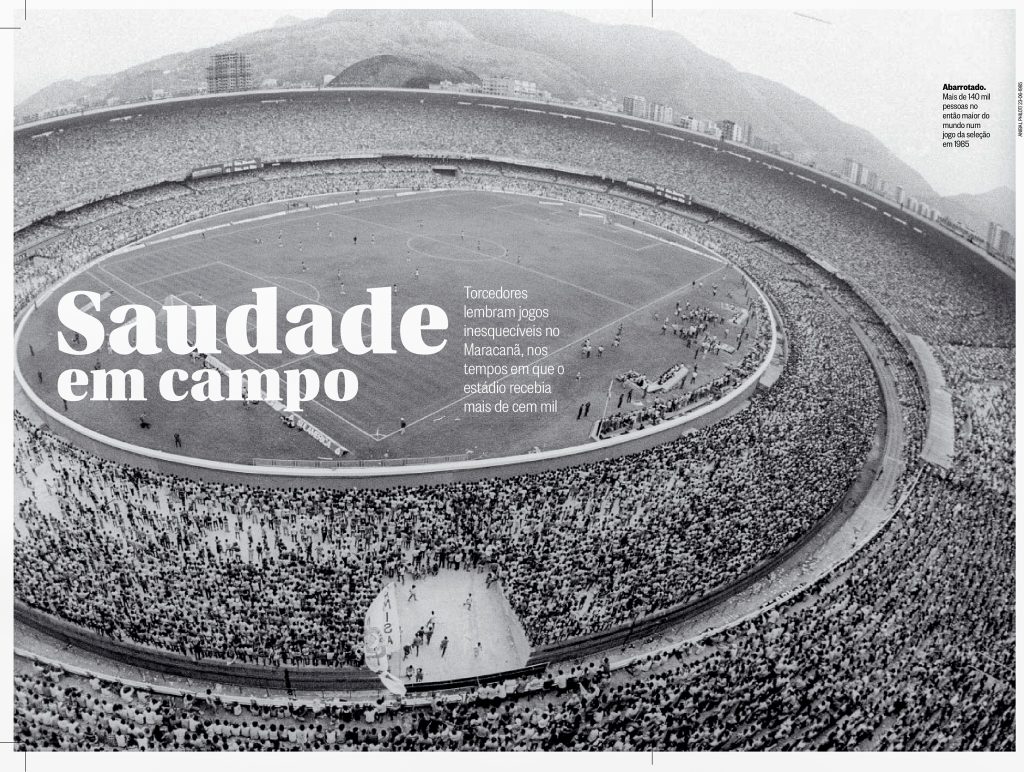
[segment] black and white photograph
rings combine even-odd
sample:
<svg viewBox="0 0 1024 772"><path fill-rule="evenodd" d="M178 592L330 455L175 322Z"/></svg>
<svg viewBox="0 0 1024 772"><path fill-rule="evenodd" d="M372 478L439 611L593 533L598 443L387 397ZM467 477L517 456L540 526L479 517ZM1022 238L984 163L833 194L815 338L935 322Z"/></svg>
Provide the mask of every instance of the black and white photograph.
<svg viewBox="0 0 1024 772"><path fill-rule="evenodd" d="M5 339L11 486L5 626L14 653L0 736L18 769L139 768L120 753L73 762L75 752L188 752L202 768L324 768L333 752L620 752L621 764L658 767L668 752L862 752L901 765L897 752L1016 752L1015 188L1024 96L1016 71L1016 11L969 8L693 7L664 2L435 7L78 7L27 0L5 11L0 53L10 56L11 163L0 209L12 212L11 334ZM308 753L286 767L265 751ZM373 764L422 763L395 755Z"/></svg>

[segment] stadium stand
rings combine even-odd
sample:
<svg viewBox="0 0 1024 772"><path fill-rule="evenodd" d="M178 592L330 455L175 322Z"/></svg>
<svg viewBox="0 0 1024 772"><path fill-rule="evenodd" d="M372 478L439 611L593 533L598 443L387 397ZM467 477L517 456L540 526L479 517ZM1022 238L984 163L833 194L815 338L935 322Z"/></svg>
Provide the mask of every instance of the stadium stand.
<svg viewBox="0 0 1024 772"><path fill-rule="evenodd" d="M865 332L893 373L906 441L889 522L864 549L815 585L740 626L613 668L599 661L551 667L545 676L485 687L454 700L252 705L199 694L159 694L19 658L15 682L16 741L25 748L308 749L1006 749L1014 747L1014 369L1013 284L977 256L770 167L652 133L626 138L616 126L355 91L351 97L263 104L203 100L139 112L130 122L82 117L45 136L22 129L15 139L16 255L16 312L59 278L107 252L183 222L253 204L342 190L450 185L552 196L644 219L714 248L749 273L770 296L786 328L789 357L776 387L755 393L745 411L654 449L595 464L494 480L380 490L289 490L204 482L105 460L70 443L26 415L16 414L16 472L23 490L16 521L15 592L18 601L104 636L211 660L340 667L359 663L362 613L385 576L416 577L449 565L497 573L534 646L596 632L707 594L742 577L814 528L839 503L867 459L882 416L880 395L851 319ZM934 410L910 336L931 348L951 395L956 442L947 469L920 458ZM200 180L186 179L194 167L255 155L265 159L324 158ZM615 181L637 178L691 194L701 206L689 209ZM410 152L450 159L461 171L449 180L431 172L436 158L411 158ZM390 157L341 159L341 155L390 152Z"/></svg>

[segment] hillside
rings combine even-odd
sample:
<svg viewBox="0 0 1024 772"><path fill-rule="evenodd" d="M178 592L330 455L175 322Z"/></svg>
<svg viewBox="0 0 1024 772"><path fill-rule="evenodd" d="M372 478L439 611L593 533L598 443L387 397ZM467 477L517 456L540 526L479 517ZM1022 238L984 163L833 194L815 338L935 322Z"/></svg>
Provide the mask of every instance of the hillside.
<svg viewBox="0 0 1024 772"><path fill-rule="evenodd" d="M983 235L987 234L987 222L993 220L1008 230L1014 233L1015 209L1015 192L1006 187L1000 187L982 194L973 195L965 194L947 197L947 201L956 203L966 211L973 213L978 221L984 226L975 229Z"/></svg>
<svg viewBox="0 0 1024 772"><path fill-rule="evenodd" d="M755 135L793 151L798 159L832 170L840 170L844 156L853 156L885 178L950 215L977 225L979 208L987 205L985 200L941 199L918 173L899 159L869 132L843 122L817 104L778 83L737 70L726 62L703 52L677 33L645 27L603 25L560 12L528 11L365 10L336 11L325 17L301 21L289 17L273 27L211 47L163 57L110 76L52 85L17 106L15 114L22 115L82 100L98 104L111 97L122 100L138 98L158 88L170 94L192 88L203 79L207 60L213 52L237 50L251 54L255 84L271 81L280 84L362 83L361 78L421 83L423 78L458 68L476 75L509 75L533 81L559 98L609 98L617 101L634 92L673 106L677 114L717 120L727 118L752 126Z"/></svg>
<svg viewBox="0 0 1024 772"><path fill-rule="evenodd" d="M455 83L477 83L481 80L475 73L463 68L447 66L423 57L417 57L390 55L379 55L358 62L348 67L327 84L329 87L362 86L408 88L425 88L431 83L438 83L446 80Z"/></svg>

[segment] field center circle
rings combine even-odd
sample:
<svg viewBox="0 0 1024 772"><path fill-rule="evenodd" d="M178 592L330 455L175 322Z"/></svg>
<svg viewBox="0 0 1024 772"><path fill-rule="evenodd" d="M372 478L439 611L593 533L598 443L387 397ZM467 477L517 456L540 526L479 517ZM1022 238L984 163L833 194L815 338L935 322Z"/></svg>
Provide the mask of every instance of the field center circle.
<svg viewBox="0 0 1024 772"><path fill-rule="evenodd" d="M776 353L777 321L766 296L743 272L720 256L674 242L665 229L636 220L651 233L613 227L608 221L572 217L572 233L548 227L542 217L525 217L504 226L519 236L536 227L537 249L523 244L523 263L491 257L424 264L394 246L410 243L443 245L453 235L447 217L425 217L423 227L442 225L436 237L393 227L395 243L386 224L374 230L373 246L345 247L355 226L316 227L327 245L320 249L308 215L297 209L268 226L287 245L282 249L261 238L248 209L214 215L204 231L194 223L151 236L90 263L39 297L17 326L16 373L23 390L45 414L76 433L112 447L152 459L229 472L302 477L382 477L529 464L618 448L610 454L619 456L640 441L683 426L719 420L728 405L749 396ZM423 368L423 358L405 368L394 359L390 366L411 375L410 382L400 385L388 371L359 374L372 401L363 416L340 404L313 403L305 414L316 430L354 452L343 457L304 434L280 428L277 415L265 406L224 406L221 412L193 406L196 417L164 416L161 405L145 405L147 430L140 431L140 406L131 403L95 415L46 391L59 368L45 363L53 354L42 331L53 328L55 296L71 288L105 289L105 310L127 302L158 306L169 298L202 298L224 310L251 301L250 288L274 283L285 298L281 308L315 301L339 314L348 305L366 301L361 289L390 281L397 270L404 273L396 287L396 303L409 304L447 290L453 329L463 329L461 284L529 285L531 302L551 309L566 330L523 364L537 361L559 373L558 398L569 403L561 424L534 422L517 438L523 424L485 425L460 411L467 398L451 373L462 370L460 361L437 373ZM630 367L621 353L664 345L673 338L657 331L690 291L707 300L721 284L765 311L764 355L747 378L719 397L682 414L627 433L598 438L592 430L603 403L610 416L624 401L605 403L606 391ZM540 207L536 195L474 190L431 192L395 199L395 206L428 213L447 194L463 196L459 203L481 219L475 230L495 232L506 208ZM233 363L231 367L360 367L367 359L351 360L342 353L322 363L309 356ZM467 224L466 242L495 254L509 252L495 239L476 235ZM629 270L601 283L601 260L618 267L624 250L631 250ZM592 339L606 348L604 358L581 356L581 344ZM540 252L558 248L573 264L563 267ZM671 370L655 358L648 373L653 377ZM487 269L471 274L453 264L488 264ZM576 402L599 406L580 421ZM164 357L158 369L183 366L183 362ZM299 453L289 454L289 441L306 443ZM245 234L238 256L226 249ZM290 254L289 243L305 244L302 253ZM627 327L622 349L611 343ZM392 218L410 220L402 210L393 210ZM548 245L550 234L563 235L563 241ZM625 397L626 386L615 386L617 396ZM418 407L409 395L427 397ZM380 269L381 255L392 260ZM459 340L449 346L462 352Z"/></svg>

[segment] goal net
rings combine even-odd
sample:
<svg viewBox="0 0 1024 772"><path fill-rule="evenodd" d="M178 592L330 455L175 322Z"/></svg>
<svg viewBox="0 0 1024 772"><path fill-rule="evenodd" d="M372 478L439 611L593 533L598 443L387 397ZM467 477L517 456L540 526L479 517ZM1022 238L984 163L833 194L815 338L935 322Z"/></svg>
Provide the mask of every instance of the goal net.
<svg viewBox="0 0 1024 772"><path fill-rule="evenodd" d="M607 217L604 213L583 208L578 209L578 216L581 218L586 218L604 224L608 222Z"/></svg>
<svg viewBox="0 0 1024 772"><path fill-rule="evenodd" d="M167 313L165 308L173 306L185 306L190 305L186 300L174 294L170 294L163 300L162 307L157 315L158 319L165 320ZM191 345L195 345L196 337L196 323L193 314L188 313L186 317L187 323L187 338Z"/></svg>

